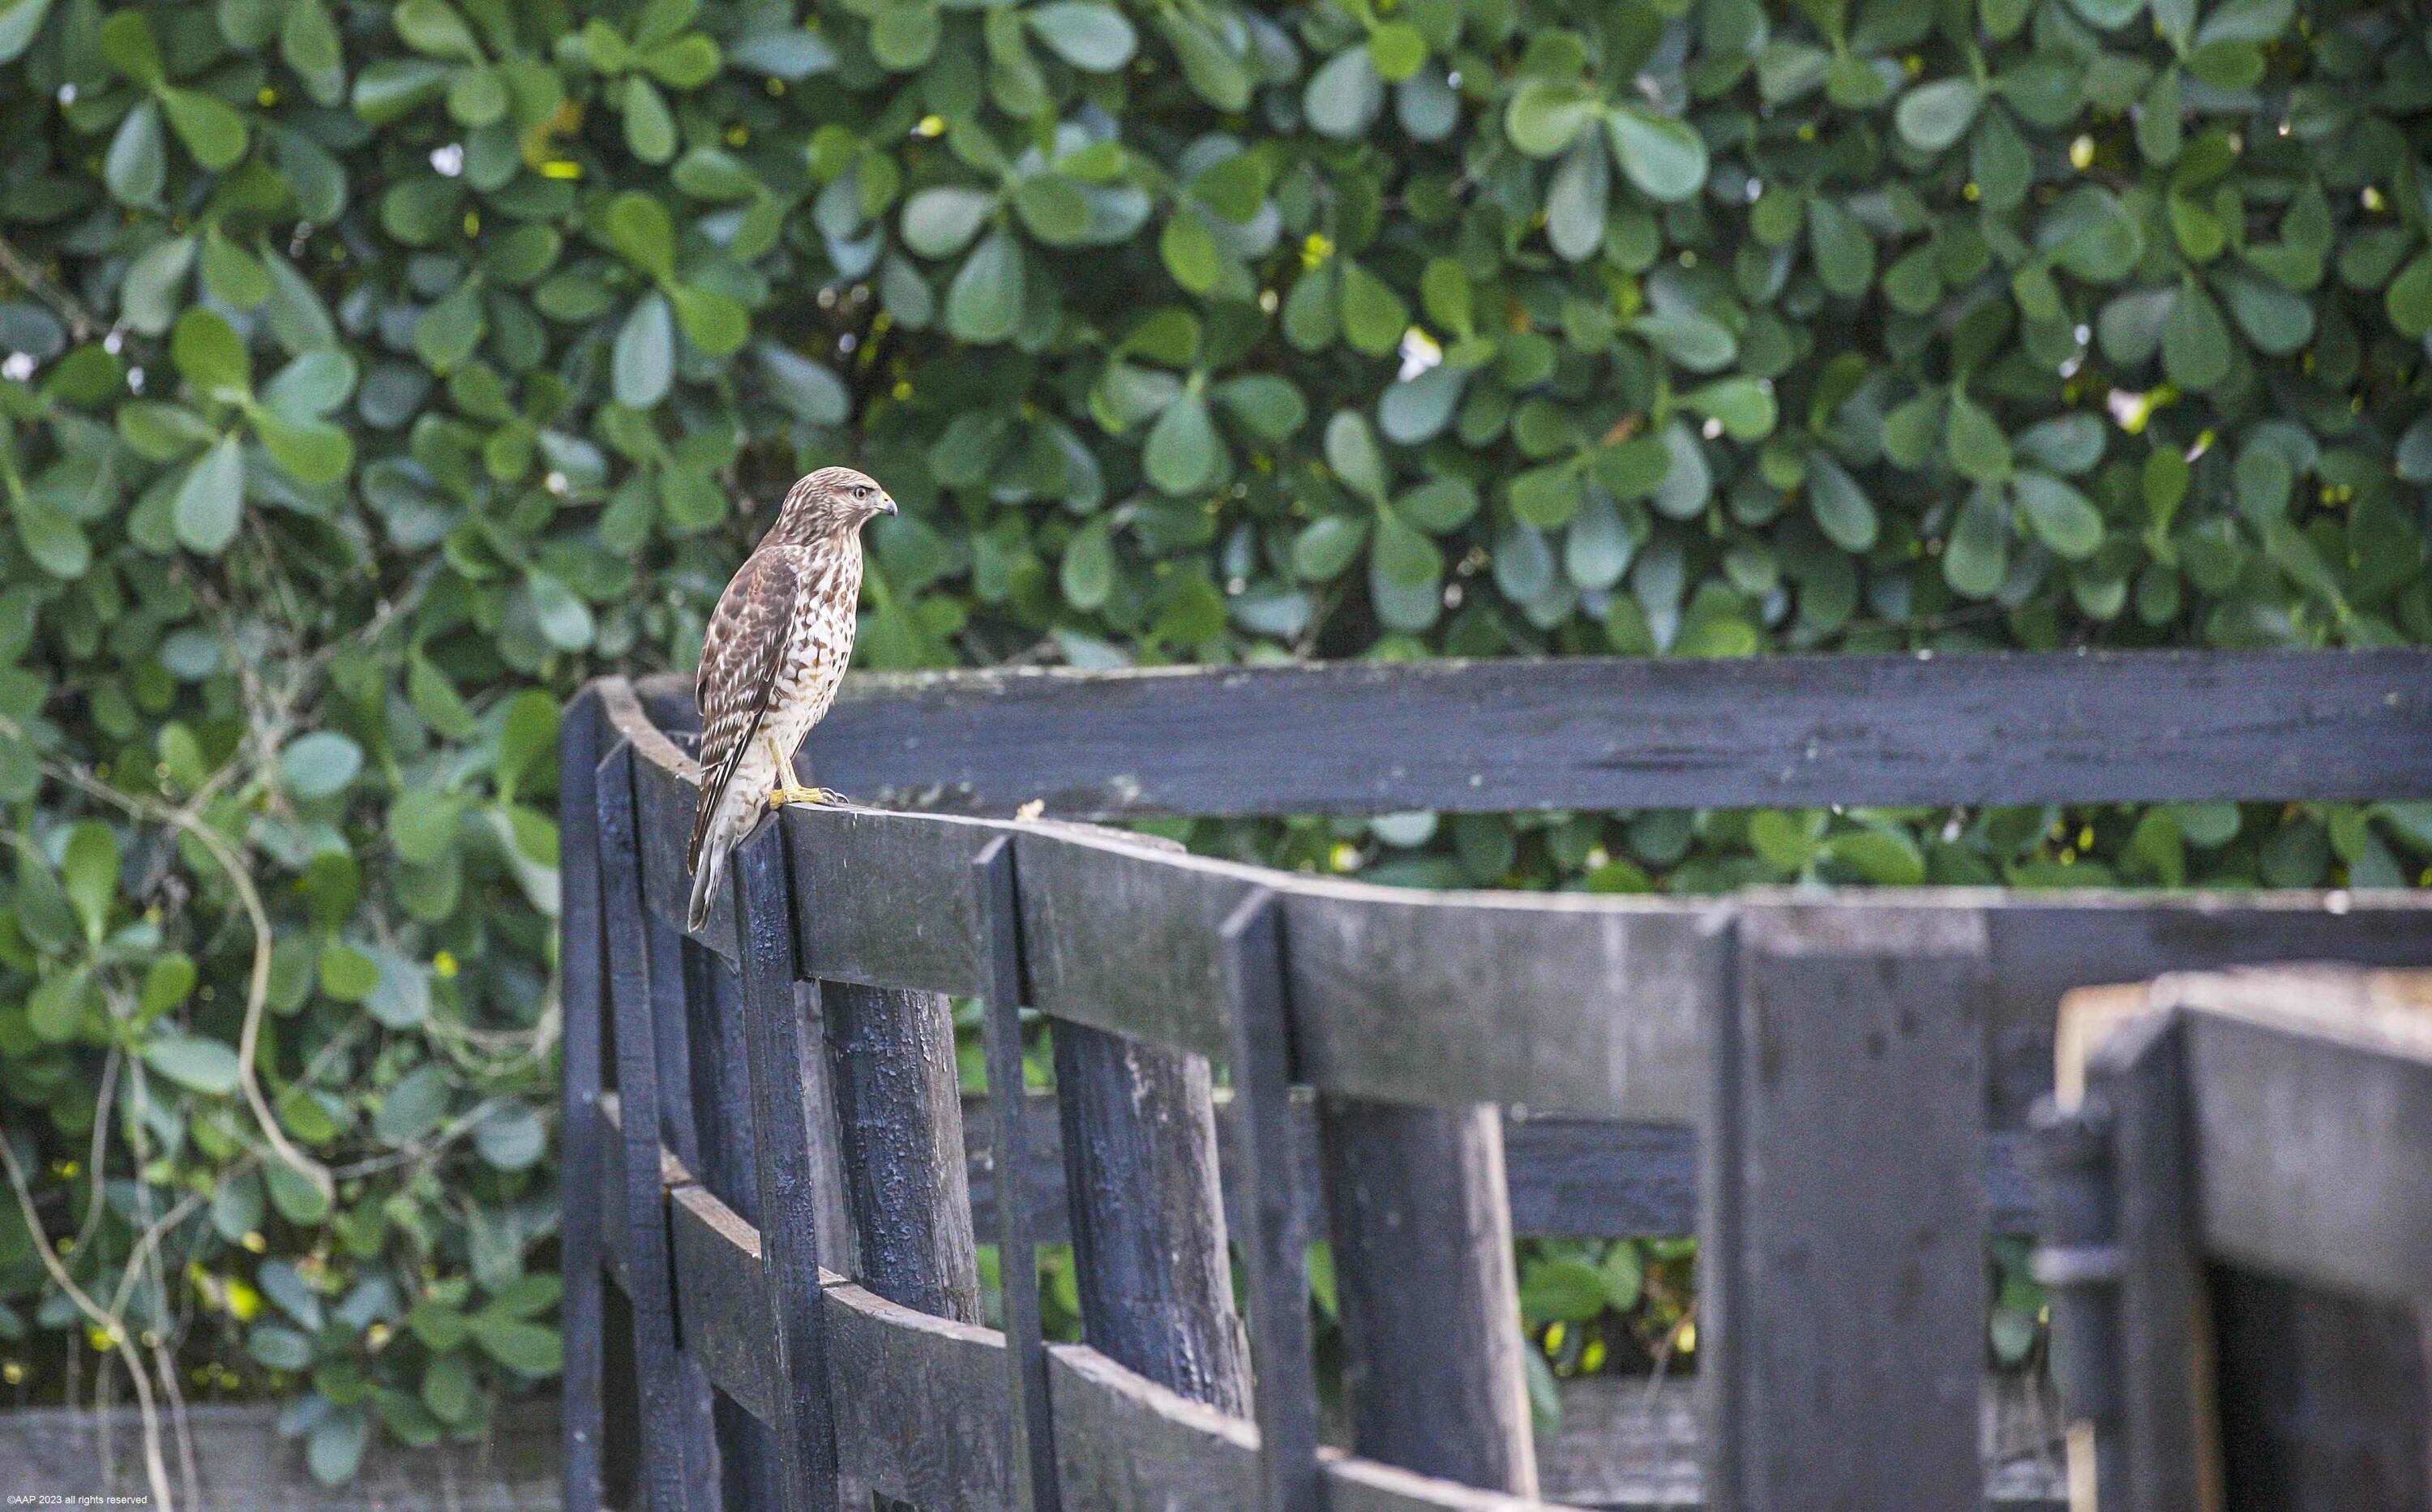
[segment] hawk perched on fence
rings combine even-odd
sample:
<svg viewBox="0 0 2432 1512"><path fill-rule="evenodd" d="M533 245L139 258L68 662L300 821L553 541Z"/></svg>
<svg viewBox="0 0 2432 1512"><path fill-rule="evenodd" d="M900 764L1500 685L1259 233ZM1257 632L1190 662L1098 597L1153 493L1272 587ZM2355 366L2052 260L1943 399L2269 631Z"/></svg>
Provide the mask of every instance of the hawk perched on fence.
<svg viewBox="0 0 2432 1512"><path fill-rule="evenodd" d="M809 729L827 712L851 657L863 568L860 526L877 515L897 513L891 497L871 479L851 468L829 467L803 477L788 491L773 526L729 583L710 620L696 686L701 722L702 787L686 858L693 879L688 918L693 930L702 927L732 849L766 811L791 802L831 802L836 795L802 785L791 759Z"/></svg>

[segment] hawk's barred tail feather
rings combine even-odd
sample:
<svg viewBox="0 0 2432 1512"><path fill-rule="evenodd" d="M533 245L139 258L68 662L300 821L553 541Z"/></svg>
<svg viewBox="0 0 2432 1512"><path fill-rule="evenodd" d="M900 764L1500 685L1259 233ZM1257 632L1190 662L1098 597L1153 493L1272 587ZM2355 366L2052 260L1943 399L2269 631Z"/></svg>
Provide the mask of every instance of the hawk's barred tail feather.
<svg viewBox="0 0 2432 1512"><path fill-rule="evenodd" d="M695 868L688 909L688 927L695 932L703 928L720 883L731 847L721 842L714 842L702 850Z"/></svg>

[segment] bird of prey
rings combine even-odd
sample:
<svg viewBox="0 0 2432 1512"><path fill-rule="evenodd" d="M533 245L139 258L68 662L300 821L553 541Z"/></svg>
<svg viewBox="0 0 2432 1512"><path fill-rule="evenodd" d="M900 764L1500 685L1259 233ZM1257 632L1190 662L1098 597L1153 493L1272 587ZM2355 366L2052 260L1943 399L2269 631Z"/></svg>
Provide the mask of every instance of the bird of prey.
<svg viewBox="0 0 2432 1512"><path fill-rule="evenodd" d="M896 514L895 501L874 480L848 467L828 467L801 478L788 492L773 525L728 585L708 624L696 687L702 725L700 757L704 776L685 863L693 877L688 917L691 929L702 928L733 847L750 833L764 813L790 803L835 802L837 794L803 786L793 770L793 756L807 733L828 711L851 657L863 568L860 528L877 515Z"/></svg>

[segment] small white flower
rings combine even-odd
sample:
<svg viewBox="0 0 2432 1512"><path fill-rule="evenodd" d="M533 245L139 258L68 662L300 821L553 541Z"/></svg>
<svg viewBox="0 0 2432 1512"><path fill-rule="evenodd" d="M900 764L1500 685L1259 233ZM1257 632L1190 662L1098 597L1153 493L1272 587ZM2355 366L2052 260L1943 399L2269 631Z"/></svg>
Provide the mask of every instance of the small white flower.
<svg viewBox="0 0 2432 1512"><path fill-rule="evenodd" d="M57 93L58 103L62 107L72 106L79 96L76 85L72 82L60 84Z"/></svg>
<svg viewBox="0 0 2432 1512"><path fill-rule="evenodd" d="M444 177L452 178L460 176L464 166L464 153L462 144L451 143L433 149L429 160L433 170Z"/></svg>
<svg viewBox="0 0 2432 1512"><path fill-rule="evenodd" d="M1406 330L1400 348L1401 364L1397 375L1400 381L1408 382L1439 365L1444 357L1442 347L1416 327Z"/></svg>
<svg viewBox="0 0 2432 1512"><path fill-rule="evenodd" d="M563 497L570 493L570 483L566 474L561 471L552 470L546 475L545 485L551 494Z"/></svg>
<svg viewBox="0 0 2432 1512"><path fill-rule="evenodd" d="M4 361L0 361L0 377L13 382L23 382L30 378L36 369L37 362L31 354L19 351L10 353Z"/></svg>
<svg viewBox="0 0 2432 1512"><path fill-rule="evenodd" d="M1705 439L1712 440L1719 438L1723 433L1723 426L1721 420L1714 418L1709 418L1702 424L1701 433Z"/></svg>

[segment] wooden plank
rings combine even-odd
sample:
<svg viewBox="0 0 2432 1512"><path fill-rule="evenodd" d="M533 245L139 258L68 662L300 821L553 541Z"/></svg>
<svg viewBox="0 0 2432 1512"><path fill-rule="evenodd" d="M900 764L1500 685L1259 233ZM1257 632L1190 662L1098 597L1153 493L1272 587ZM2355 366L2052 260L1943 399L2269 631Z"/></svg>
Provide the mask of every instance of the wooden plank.
<svg viewBox="0 0 2432 1512"><path fill-rule="evenodd" d="M1538 1487L1513 1263L1512 1222L1505 1192L1501 1119L1492 1107L1410 1108L1329 1096L1319 1100L1319 1122L1342 1327L1343 1378L1354 1451L1368 1459L1480 1488L1534 1496Z"/></svg>
<svg viewBox="0 0 2432 1512"><path fill-rule="evenodd" d="M566 706L560 736L559 824L561 840L560 990L563 1008L561 1180L568 1199L560 1225L564 1292L560 1309L566 1352L562 1376L562 1503L566 1512L599 1512L602 1500L601 1208L597 1199L603 1164L594 1113L602 1088L603 1015L597 775L604 731L598 691L587 687Z"/></svg>
<svg viewBox="0 0 2432 1512"><path fill-rule="evenodd" d="M1302 1074L1334 1090L1400 1102L1499 1100L1537 1109L1692 1122L1703 1025L1715 989L1699 965L1722 905L1703 900L1588 898L1574 894L1433 893L1331 881L1167 853L1101 830L1022 824L1025 948L1037 1005L1054 1014L1194 1053L1222 1056L1224 1027L1208 1011L1212 929L1252 886L1269 886L1287 901ZM1950 890L1875 896L1870 906L1984 910L1994 951L1991 1113L1997 1127L2018 1128L2048 1078L2052 1004L2069 989L2227 961L2312 958L2402 965L2432 950L2432 898L2418 894L2255 894L2190 899L2071 893L2060 899ZM972 992L969 926L959 900L961 869L1000 825L845 808L788 810L800 871L838 907L803 922L805 972L875 985ZM681 910L680 849L690 817L689 757L652 729L636 747L644 826L652 860L652 907L664 915ZM602 706L642 718L640 701L607 685ZM1495 1015L1481 1033L1480 1003Z"/></svg>
<svg viewBox="0 0 2432 1512"><path fill-rule="evenodd" d="M846 1480L932 1512L1005 1512L1011 1493L1009 1416L1004 1388L1007 1368L1000 1333L903 1308L860 1286L831 1283L825 1292L825 1328L832 1344L830 1394L837 1411L837 1443L849 1454L842 1467Z"/></svg>
<svg viewBox="0 0 2432 1512"><path fill-rule="evenodd" d="M2366 1299L2407 1306L2432 1298L2432 974L2363 974L2324 969L2182 977L2160 985L2155 996L2185 1012L2193 1147L2190 1151L2204 1249L2210 1256Z"/></svg>
<svg viewBox="0 0 2432 1512"><path fill-rule="evenodd" d="M1514 1233L1526 1237L1667 1237L1695 1233L1697 1226L1698 1144L1696 1130L1684 1126L1506 1113L1503 1119L1506 1178ZM1070 1242L1071 1232L1056 1100L1050 1094L1033 1094L1030 1117L1036 1124L1029 1171L1020 1185L1027 1193L1038 1243ZM2026 1133L1995 1130L1985 1137L1983 1185L1987 1228L1995 1234L2027 1236L2036 1233L2035 1197L2025 1164ZM992 1232L1002 1181L994 1157L974 1132L995 1117L983 1097L964 1104L974 1221ZM1295 1146L1304 1157L1292 1185L1310 1232L1326 1228L1313 1108L1308 1098L1294 1096ZM1224 1207L1228 1227L1239 1227L1239 1105L1224 1092L1214 1102Z"/></svg>
<svg viewBox="0 0 2432 1512"><path fill-rule="evenodd" d="M1444 810L2297 799L2358 800L2432 796L2432 654L2407 649L2329 652L2157 652L1462 661L1077 672L1045 668L847 678L837 704L806 744L824 780L870 802L1003 815L1034 799L1066 817Z"/></svg>
<svg viewBox="0 0 2432 1512"><path fill-rule="evenodd" d="M1258 1435L1252 1423L1148 1381L1083 1345L1057 1345L1049 1349L1052 1402L1066 1512L1237 1512L1258 1504Z"/></svg>
<svg viewBox="0 0 2432 1512"><path fill-rule="evenodd" d="M682 931L646 913L639 923L646 937L650 979L647 1014L655 1069L653 1083L658 1111L658 1133L663 1158L672 1157L688 1174L702 1164L694 1106L691 1038L693 973L687 968L687 944ZM665 1431L681 1434L686 1439L685 1463L692 1481L687 1502L695 1507L715 1508L722 1503L721 1478L726 1473L718 1441L717 1406L710 1381L679 1325L676 1336L683 1398L675 1419Z"/></svg>
<svg viewBox="0 0 2432 1512"><path fill-rule="evenodd" d="M606 928L608 997L615 1028L621 1129L622 1258L633 1312L640 1417L646 1427L640 1457L650 1512L684 1512L707 1505L699 1497L710 1469L697 1462L705 1447L689 1412L697 1400L678 1349L662 1189L657 1052L651 1020L652 972L646 931L640 928L641 892L633 798L634 763L631 747L620 744L601 764L596 789L601 904Z"/></svg>
<svg viewBox="0 0 2432 1512"><path fill-rule="evenodd" d="M1245 1418L1250 1412L1251 1384L1247 1342L1234 1300L1208 1061L1076 1024L1057 1023L1053 1031L1067 1204L1085 1336L1102 1354L1156 1383L1222 1411Z"/></svg>
<svg viewBox="0 0 2432 1512"><path fill-rule="evenodd" d="M745 1226L756 1223L758 1204L740 982L734 971L704 947L686 940L682 946L688 977L687 1000L693 1011L687 1025L694 1085L692 1112L701 1150L700 1187L688 1195L710 1198ZM755 1414L728 1393L713 1402L725 1505L732 1512L776 1505L782 1493L779 1456L764 1415ZM755 1267L746 1288L719 1306L722 1313L747 1296L759 1305L758 1357L766 1358L765 1341L775 1334L774 1320L768 1318ZM687 1350L700 1356L703 1348L689 1313L680 1310ZM679 1301L687 1300L682 1277L683 1226L678 1222ZM713 1382L719 1373L703 1359Z"/></svg>
<svg viewBox="0 0 2432 1512"><path fill-rule="evenodd" d="M776 1358L784 1386L773 1429L782 1469L780 1512L838 1512L836 1422L829 1399L831 1377L819 1269L820 1245L808 1109L804 1106L805 1071L817 1049L803 1042L795 994L793 935L782 829L772 826L739 847L733 863L742 964L742 992L759 1211L763 1217L763 1279L775 1328Z"/></svg>
<svg viewBox="0 0 2432 1512"><path fill-rule="evenodd" d="M2103 1488L2124 1490L2124 1508L2104 1504L2108 1512L2217 1512L2222 1505L2208 1297L2201 1266L2194 1204L2187 1178L2188 1150L2184 1025L2173 1015L2156 1013L2129 1020L2098 1048L2086 1073L2087 1096L2111 1109L2120 1272L2119 1299L2120 1431L2097 1444Z"/></svg>
<svg viewBox="0 0 2432 1512"><path fill-rule="evenodd" d="M1032 1215L1029 1203L1018 1200L1003 1204L995 1215L1007 1363L1007 1397L1012 1406L1008 1454L1012 1512L1062 1512ZM1011 839L999 836L972 862L972 885L986 966L984 1038L989 1085L1003 1094L991 1100L994 1164L1010 1172L1031 1167L1034 1111L1026 1095L1021 1009L1020 927Z"/></svg>
<svg viewBox="0 0 2432 1512"><path fill-rule="evenodd" d="M1701 1244L1700 1373L1709 1394L1708 1488L1717 1512L1765 1512L1819 1506L1930 1512L1980 1504L1985 1491L1977 1445L1985 1239L1981 1194L1982 1004L1986 937L1976 914L1806 904L1750 910L1740 920L1739 993L1718 1045L1706 1151L1707 1214Z"/></svg>
<svg viewBox="0 0 2432 1512"><path fill-rule="evenodd" d="M967 1182L958 1071L950 1006L941 994L823 982L820 992L828 1072L840 1134L840 1156L855 1248L853 1279L883 1297L916 1311L969 1323L982 1317L976 1251ZM796 893L797 911L817 909L818 899Z"/></svg>
<svg viewBox="0 0 2432 1512"><path fill-rule="evenodd" d="M686 1183L668 1192L678 1315L688 1345L726 1399L762 1424L783 1421L784 1375L770 1345L778 1333L762 1270L760 1232L705 1188Z"/></svg>
<svg viewBox="0 0 2432 1512"><path fill-rule="evenodd" d="M1259 1504L1259 1435L1253 1425L1151 1383L1082 1346L1061 1345L1050 1350L1062 1474L1070 1512L1237 1512ZM1565 1512L1555 1504L1467 1487L1325 1450L1314 1453L1315 1479L1333 1512Z"/></svg>
<svg viewBox="0 0 2432 1512"><path fill-rule="evenodd" d="M1290 1175L1297 1166L1289 1097L1291 1027L1285 991L1279 907L1274 894L1261 889L1246 896L1222 926L1222 977L1231 1022L1230 1067L1244 1106L1247 1202L1243 1240L1257 1387L1255 1408L1260 1442L1252 1506L1259 1512L1326 1512L1325 1488L1319 1479L1316 1386L1310 1351L1306 1232L1291 1194Z"/></svg>
<svg viewBox="0 0 2432 1512"><path fill-rule="evenodd" d="M1090 837L1023 832L1020 846L1025 948L1034 1004L1057 1017L1221 1059L1224 1026L1208 1007L1216 968L1212 930L1254 888L1268 887L1285 909L1298 1076L1326 1089L1380 1100L1451 1104L1492 1100L1550 1111L1617 1113L1650 1119L1695 1119L1694 1077L1704 1057L1702 1009L1711 995L1716 905L1553 894L1441 893L1328 882L1203 858L1159 855Z"/></svg>

